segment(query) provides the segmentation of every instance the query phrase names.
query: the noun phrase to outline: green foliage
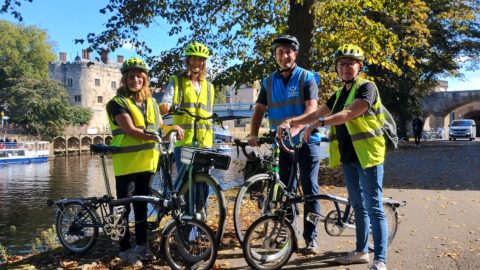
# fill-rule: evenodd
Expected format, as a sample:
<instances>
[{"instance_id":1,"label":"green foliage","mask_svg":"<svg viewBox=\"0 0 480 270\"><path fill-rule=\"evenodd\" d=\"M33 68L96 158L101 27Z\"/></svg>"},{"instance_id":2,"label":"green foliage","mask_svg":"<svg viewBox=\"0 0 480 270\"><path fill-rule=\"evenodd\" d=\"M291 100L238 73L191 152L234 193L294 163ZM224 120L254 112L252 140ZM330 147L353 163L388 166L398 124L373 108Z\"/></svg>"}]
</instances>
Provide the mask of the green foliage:
<instances>
[{"instance_id":1,"label":"green foliage","mask_svg":"<svg viewBox=\"0 0 480 270\"><path fill-rule=\"evenodd\" d=\"M27 124L33 127L40 136L46 139L50 140L62 133L67 125L72 124L84 124L90 120L92 113L87 108L72 107L69 103L69 97L65 89L59 82L51 80L43 80L25 79L23 80L14 80L9 82L12 86L3 89L0 93L0 104L8 104L8 113L12 122Z\"/></svg>"},{"instance_id":2,"label":"green foliage","mask_svg":"<svg viewBox=\"0 0 480 270\"><path fill-rule=\"evenodd\" d=\"M89 34L86 39L93 49L99 51L106 48L113 51L127 42L132 43L138 52L145 57L152 68L151 75L161 83L166 81L169 75L181 69L183 64L183 49L189 41L199 41L210 47L213 56L209 62L209 72L214 78L215 85L233 85L250 84L275 70L275 64L271 56L270 44L275 35L282 33L295 34L300 42L298 62L301 66L319 72L322 78L321 99L325 100L339 84L332 62L333 51L343 43L351 43L361 46L366 52L368 61L365 70L369 78L374 80L379 87L383 102L399 120L400 136L405 128L405 123L418 108L418 100L428 93L438 83L439 77L446 75L461 77L460 68L477 69L480 47L479 14L480 2L476 0L460 0L456 1L440 0L328 0L316 1L312 0L232 1L219 0L205 1L169 0L112 0L99 12L110 15L103 32ZM158 40L170 37L177 40L177 46L156 56L151 56L151 49L140 38L139 31L157 23L159 19L171 25L165 33L159 33Z\"/></svg>"},{"instance_id":3,"label":"green foliage","mask_svg":"<svg viewBox=\"0 0 480 270\"><path fill-rule=\"evenodd\" d=\"M44 31L32 26L15 25L6 21L0 20L0 57L2 64L0 67L0 89L8 86L8 80L21 78L40 79L48 79L48 63L54 60L56 56L52 53L51 46L47 40L47 35Z\"/></svg>"},{"instance_id":4,"label":"green foliage","mask_svg":"<svg viewBox=\"0 0 480 270\"><path fill-rule=\"evenodd\" d=\"M42 252L45 252L56 248L60 246L60 245L57 240L56 231L55 227L53 224L51 227L41 232L39 237L35 238L34 242L32 244L32 253L34 254Z\"/></svg>"},{"instance_id":5,"label":"green foliage","mask_svg":"<svg viewBox=\"0 0 480 270\"><path fill-rule=\"evenodd\" d=\"M7 248L0 243L0 261L5 261L3 262L7 261L8 257L8 255Z\"/></svg>"}]
</instances>

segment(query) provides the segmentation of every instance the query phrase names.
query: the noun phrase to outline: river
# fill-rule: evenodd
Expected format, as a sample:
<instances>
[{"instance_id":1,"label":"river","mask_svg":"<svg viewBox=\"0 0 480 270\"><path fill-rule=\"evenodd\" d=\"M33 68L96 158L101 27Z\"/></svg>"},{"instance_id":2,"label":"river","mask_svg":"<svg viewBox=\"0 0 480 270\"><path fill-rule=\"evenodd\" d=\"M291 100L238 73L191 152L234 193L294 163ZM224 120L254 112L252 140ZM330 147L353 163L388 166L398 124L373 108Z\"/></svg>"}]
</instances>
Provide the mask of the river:
<instances>
[{"instance_id":1,"label":"river","mask_svg":"<svg viewBox=\"0 0 480 270\"><path fill-rule=\"evenodd\" d=\"M55 209L46 205L47 199L56 199L64 197L100 196L105 194L101 161L98 156L83 155L85 156L63 157L53 158L47 162L34 164L16 164L0 165L0 244L8 249L9 254L26 254L30 252L34 239L39 236L40 232L52 226L55 222ZM214 174L221 183L223 189L243 184L243 178L241 172L244 156L237 157L236 149L232 148L230 155L232 159L229 171L215 171ZM106 159L112 191L113 193L115 189L113 171L110 159ZM322 144L322 155L326 155L325 148L327 144Z\"/></svg>"}]
</instances>

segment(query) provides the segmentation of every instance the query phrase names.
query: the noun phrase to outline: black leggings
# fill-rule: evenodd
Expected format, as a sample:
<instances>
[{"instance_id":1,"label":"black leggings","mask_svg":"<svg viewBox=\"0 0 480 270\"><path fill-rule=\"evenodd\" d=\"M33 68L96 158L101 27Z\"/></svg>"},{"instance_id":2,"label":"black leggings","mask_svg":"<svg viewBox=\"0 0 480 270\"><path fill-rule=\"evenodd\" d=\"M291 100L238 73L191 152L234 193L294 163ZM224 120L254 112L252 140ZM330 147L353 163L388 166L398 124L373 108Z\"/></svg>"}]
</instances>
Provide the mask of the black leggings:
<instances>
[{"instance_id":1,"label":"black leggings","mask_svg":"<svg viewBox=\"0 0 480 270\"><path fill-rule=\"evenodd\" d=\"M134 195L148 195L151 181L153 177L153 173L149 172L139 172L141 173L127 174L129 175L116 176L116 186L117 198L123 198L130 197ZM144 244L147 242L147 203L141 202L135 202L133 204L135 220L135 241L137 245ZM129 230L127 229L125 237L119 242L120 246L120 251L125 251L131 248ZM125 215L127 220L130 212L130 205L127 205Z\"/></svg>"}]
</instances>

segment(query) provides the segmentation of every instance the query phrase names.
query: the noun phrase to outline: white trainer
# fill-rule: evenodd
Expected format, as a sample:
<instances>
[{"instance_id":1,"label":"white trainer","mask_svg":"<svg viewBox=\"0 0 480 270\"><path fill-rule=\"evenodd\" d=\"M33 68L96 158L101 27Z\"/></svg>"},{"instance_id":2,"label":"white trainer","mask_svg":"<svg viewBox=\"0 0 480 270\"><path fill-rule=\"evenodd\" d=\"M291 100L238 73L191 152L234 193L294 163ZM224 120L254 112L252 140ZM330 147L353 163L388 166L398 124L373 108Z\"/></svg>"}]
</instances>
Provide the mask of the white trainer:
<instances>
[{"instance_id":1,"label":"white trainer","mask_svg":"<svg viewBox=\"0 0 480 270\"><path fill-rule=\"evenodd\" d=\"M384 262L380 261L374 260L373 264L370 266L369 270L387 270L386 264Z\"/></svg>"},{"instance_id":2,"label":"white trainer","mask_svg":"<svg viewBox=\"0 0 480 270\"><path fill-rule=\"evenodd\" d=\"M345 256L336 258L334 261L337 263L344 265L353 264L358 264L369 263L369 255L368 253L352 251Z\"/></svg>"}]
</instances>

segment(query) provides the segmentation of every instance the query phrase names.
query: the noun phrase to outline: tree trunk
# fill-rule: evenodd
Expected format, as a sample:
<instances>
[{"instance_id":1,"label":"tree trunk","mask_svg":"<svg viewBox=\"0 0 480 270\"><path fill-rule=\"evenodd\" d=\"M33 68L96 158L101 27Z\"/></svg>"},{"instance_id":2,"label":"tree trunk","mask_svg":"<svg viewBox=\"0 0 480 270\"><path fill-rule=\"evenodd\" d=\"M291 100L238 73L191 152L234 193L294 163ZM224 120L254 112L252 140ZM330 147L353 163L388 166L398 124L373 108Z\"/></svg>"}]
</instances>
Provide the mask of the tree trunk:
<instances>
[{"instance_id":1,"label":"tree trunk","mask_svg":"<svg viewBox=\"0 0 480 270\"><path fill-rule=\"evenodd\" d=\"M290 0L290 10L288 18L288 28L287 33L291 35L296 36L300 44L300 48L297 60L297 64L302 67L306 69L311 69L311 63L310 52L312 45L312 41L314 25L314 14L310 13L314 0L305 0L300 2L297 0Z\"/></svg>"}]
</instances>

